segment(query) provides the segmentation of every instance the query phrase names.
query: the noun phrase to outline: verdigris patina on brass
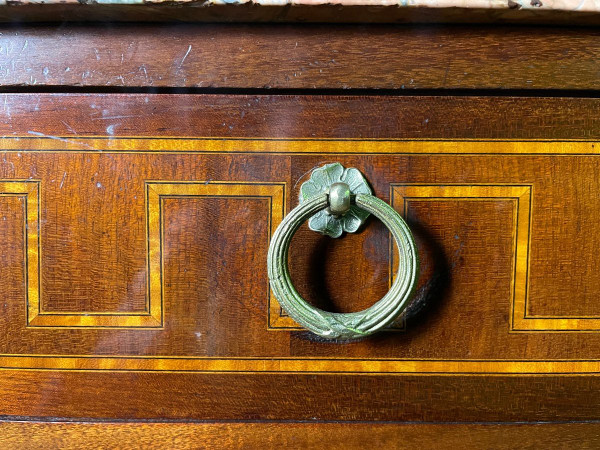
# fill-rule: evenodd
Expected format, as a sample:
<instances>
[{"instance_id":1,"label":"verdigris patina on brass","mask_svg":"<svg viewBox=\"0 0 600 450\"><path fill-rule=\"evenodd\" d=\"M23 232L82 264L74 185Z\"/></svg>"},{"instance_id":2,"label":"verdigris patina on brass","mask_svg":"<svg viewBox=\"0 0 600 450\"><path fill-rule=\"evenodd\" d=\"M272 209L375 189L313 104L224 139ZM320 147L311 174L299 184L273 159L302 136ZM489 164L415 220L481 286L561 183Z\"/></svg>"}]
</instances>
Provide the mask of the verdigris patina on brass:
<instances>
[{"instance_id":1,"label":"verdigris patina on brass","mask_svg":"<svg viewBox=\"0 0 600 450\"><path fill-rule=\"evenodd\" d=\"M418 276L418 259L416 247L411 233L405 221L391 206L374 196L361 173L356 169L344 169L340 163L326 165L312 172L311 179L301 186L301 202L283 220L272 237L268 253L268 274L271 287L282 308L298 323L312 332L327 339L351 340L370 335L390 325L406 308L414 290ZM333 237L339 237L344 231L355 232L370 213L379 218L389 230L397 245L399 257L398 270L391 288L384 297L365 310L353 313L335 313L322 310L311 305L302 298L293 286L288 267L288 251L291 240L298 228L308 219L310 228Z\"/></svg>"},{"instance_id":2,"label":"verdigris patina on brass","mask_svg":"<svg viewBox=\"0 0 600 450\"><path fill-rule=\"evenodd\" d=\"M323 166L313 171L309 180L302 184L300 190L300 203L319 194L329 194L330 188L334 185L334 194L338 194L342 184L348 185L351 197L360 194L372 195L372 191L362 173L356 168L345 169L340 163L332 163ZM351 204L344 212L332 210L331 206L314 214L308 221L308 225L311 230L336 238L341 236L344 231L350 233L356 232L370 214L370 213Z\"/></svg>"}]
</instances>

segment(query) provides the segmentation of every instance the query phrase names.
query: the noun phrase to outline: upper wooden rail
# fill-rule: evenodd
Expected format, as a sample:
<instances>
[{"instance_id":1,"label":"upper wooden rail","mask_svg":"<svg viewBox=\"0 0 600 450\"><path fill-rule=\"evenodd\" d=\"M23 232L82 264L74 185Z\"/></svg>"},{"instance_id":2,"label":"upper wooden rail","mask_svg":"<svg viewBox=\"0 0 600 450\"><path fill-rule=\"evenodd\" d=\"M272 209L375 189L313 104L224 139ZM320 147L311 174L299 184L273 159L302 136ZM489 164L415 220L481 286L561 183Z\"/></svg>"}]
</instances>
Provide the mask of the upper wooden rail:
<instances>
[{"instance_id":1,"label":"upper wooden rail","mask_svg":"<svg viewBox=\"0 0 600 450\"><path fill-rule=\"evenodd\" d=\"M100 24L96 25L58 25L15 28L11 26L0 27L0 88L87 87L164 88L168 87L207 88L342 89L389 89L396 90L435 89L526 89L596 90L600 87L600 28L587 28L472 26L314 25L256 25L225 24L183 25L179 24L131 25Z\"/></svg>"}]
</instances>

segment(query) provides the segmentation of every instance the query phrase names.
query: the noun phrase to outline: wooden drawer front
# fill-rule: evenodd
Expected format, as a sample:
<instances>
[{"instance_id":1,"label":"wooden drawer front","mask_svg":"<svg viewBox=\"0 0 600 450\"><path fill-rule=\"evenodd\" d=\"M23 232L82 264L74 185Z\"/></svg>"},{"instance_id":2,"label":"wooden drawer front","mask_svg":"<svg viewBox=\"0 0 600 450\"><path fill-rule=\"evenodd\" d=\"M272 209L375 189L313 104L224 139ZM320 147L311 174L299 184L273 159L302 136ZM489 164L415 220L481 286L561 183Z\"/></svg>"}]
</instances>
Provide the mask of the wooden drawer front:
<instances>
[{"instance_id":1,"label":"wooden drawer front","mask_svg":"<svg viewBox=\"0 0 600 450\"><path fill-rule=\"evenodd\" d=\"M301 99L302 107L324 115L327 106L334 117L311 128L296 109L276 118L264 109L265 101L284 111L288 97L199 97L196 103L185 96L16 96L4 96L13 111L6 120L0 147L0 299L0 362L4 388L12 392L3 405L3 414L97 417L255 418L444 419L454 412L456 420L514 418L506 405L518 401L529 418L558 413L558 399L569 393L563 414L577 414L576 403L600 373L600 316L598 275L600 164L594 139L600 130L583 122L590 139L580 139L577 122L568 129L549 120L525 132L502 128L492 133L494 122L536 100L497 100L499 106L445 130L442 114L419 117L421 104L457 106L447 99ZM407 312L390 330L359 342L337 343L323 340L299 328L280 307L267 285L266 258L270 237L287 212L297 204L299 186L315 167L334 161L362 170L376 194L404 216L416 237L422 269L417 292ZM363 310L388 291L396 260L387 229L372 217L361 233L334 240L302 228L294 238L290 255L292 277L302 295L325 310L345 311ZM549 394L545 411L528 404L529 393L550 387L564 394ZM52 387L43 401L19 384L29 377ZM124 400L112 395L103 403L85 396L91 390L102 395L125 391L139 399L123 408ZM499 375L512 399L484 395L485 389L500 392L497 379L478 375ZM583 106L573 100L553 99L568 114ZM399 115L379 128L382 109ZM287 410L267 399L269 395L288 400ZM238 402L261 396L255 408ZM472 401L459 400L461 383ZM589 400L582 416L595 416ZM292 380L307 390L289 390ZM72 122L78 114L87 114L85 121ZM360 112L363 124L351 126ZM236 109L239 116L229 122L229 114ZM324 408L333 401L338 410Z\"/></svg>"}]
</instances>

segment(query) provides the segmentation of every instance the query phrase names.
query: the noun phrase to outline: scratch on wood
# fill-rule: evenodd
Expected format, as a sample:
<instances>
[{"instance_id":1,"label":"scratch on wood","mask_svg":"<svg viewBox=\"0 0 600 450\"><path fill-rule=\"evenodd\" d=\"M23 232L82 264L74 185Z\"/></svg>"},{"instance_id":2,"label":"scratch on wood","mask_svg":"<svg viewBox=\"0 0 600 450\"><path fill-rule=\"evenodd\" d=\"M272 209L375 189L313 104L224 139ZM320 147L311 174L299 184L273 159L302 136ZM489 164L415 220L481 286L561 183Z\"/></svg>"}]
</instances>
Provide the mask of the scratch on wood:
<instances>
[{"instance_id":1,"label":"scratch on wood","mask_svg":"<svg viewBox=\"0 0 600 450\"><path fill-rule=\"evenodd\" d=\"M5 95L4 97L3 110L7 117L8 116L10 119L11 115L10 107L8 104L8 96Z\"/></svg>"},{"instance_id":2,"label":"scratch on wood","mask_svg":"<svg viewBox=\"0 0 600 450\"><path fill-rule=\"evenodd\" d=\"M145 79L147 82L149 78L148 75L145 65L141 65L143 66L140 66L140 70L142 70L144 74L145 78Z\"/></svg>"},{"instance_id":3,"label":"scratch on wood","mask_svg":"<svg viewBox=\"0 0 600 450\"><path fill-rule=\"evenodd\" d=\"M67 143L72 144L79 146L83 146L91 150L98 151L102 151L100 150L95 148L85 143L79 141L75 141L68 139L52 135L48 135L40 132L30 130L30 131L26 132L31 135L52 139Z\"/></svg>"},{"instance_id":4,"label":"scratch on wood","mask_svg":"<svg viewBox=\"0 0 600 450\"><path fill-rule=\"evenodd\" d=\"M64 121L61 120L61 121L66 128L72 133L76 135L78 134L69 124Z\"/></svg>"},{"instance_id":5,"label":"scratch on wood","mask_svg":"<svg viewBox=\"0 0 600 450\"><path fill-rule=\"evenodd\" d=\"M192 45L190 44L187 50L187 51L181 61L178 66L178 68L181 68L185 60L191 51L192 49Z\"/></svg>"},{"instance_id":6,"label":"scratch on wood","mask_svg":"<svg viewBox=\"0 0 600 450\"><path fill-rule=\"evenodd\" d=\"M443 79L442 83L442 87L445 87L448 75L450 68L450 61L449 61L446 68Z\"/></svg>"},{"instance_id":7,"label":"scratch on wood","mask_svg":"<svg viewBox=\"0 0 600 450\"><path fill-rule=\"evenodd\" d=\"M114 116L92 117L91 120L112 120L117 119L132 118L141 117L141 115L116 115Z\"/></svg>"}]
</instances>

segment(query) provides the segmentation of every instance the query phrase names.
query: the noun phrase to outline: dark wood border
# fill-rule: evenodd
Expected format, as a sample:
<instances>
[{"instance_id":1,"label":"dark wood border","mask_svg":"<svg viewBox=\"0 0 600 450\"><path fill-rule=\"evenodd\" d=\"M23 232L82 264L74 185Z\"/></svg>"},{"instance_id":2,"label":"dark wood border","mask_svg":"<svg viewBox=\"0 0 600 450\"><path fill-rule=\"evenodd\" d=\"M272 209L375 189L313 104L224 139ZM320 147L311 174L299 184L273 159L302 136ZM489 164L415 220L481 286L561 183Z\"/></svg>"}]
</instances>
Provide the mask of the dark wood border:
<instances>
[{"instance_id":1,"label":"dark wood border","mask_svg":"<svg viewBox=\"0 0 600 450\"><path fill-rule=\"evenodd\" d=\"M275 95L252 95L82 94L0 94L0 136L32 138L41 137L60 138L94 136L131 137L166 137L319 139L416 139L591 140L600 140L600 99L559 97L532 98L524 97L389 96L385 95L357 96ZM375 127L373 118L379 118Z\"/></svg>"},{"instance_id":2,"label":"dark wood border","mask_svg":"<svg viewBox=\"0 0 600 450\"><path fill-rule=\"evenodd\" d=\"M70 87L102 89L142 88L153 89L169 88L302 89L386 89L404 91L423 89L528 89L596 90L600 88L600 30L596 28L575 28L476 26L313 25L247 25L221 24L185 25L181 24L127 25L108 24L84 25L64 25L15 27L8 25L0 27L6 52L0 65L0 87L17 89L55 87L64 90Z\"/></svg>"},{"instance_id":3,"label":"dark wood border","mask_svg":"<svg viewBox=\"0 0 600 450\"><path fill-rule=\"evenodd\" d=\"M357 424L339 423L188 423L135 423L1 422L2 444L23 448L50 446L54 448L83 448L88 444L96 448L171 448L176 445L178 449L205 448L330 448L363 449L367 443L376 448L407 448L466 449L493 448L497 449L526 448L592 448L600 446L600 425L596 423L551 424L411 424L361 423Z\"/></svg>"}]
</instances>

